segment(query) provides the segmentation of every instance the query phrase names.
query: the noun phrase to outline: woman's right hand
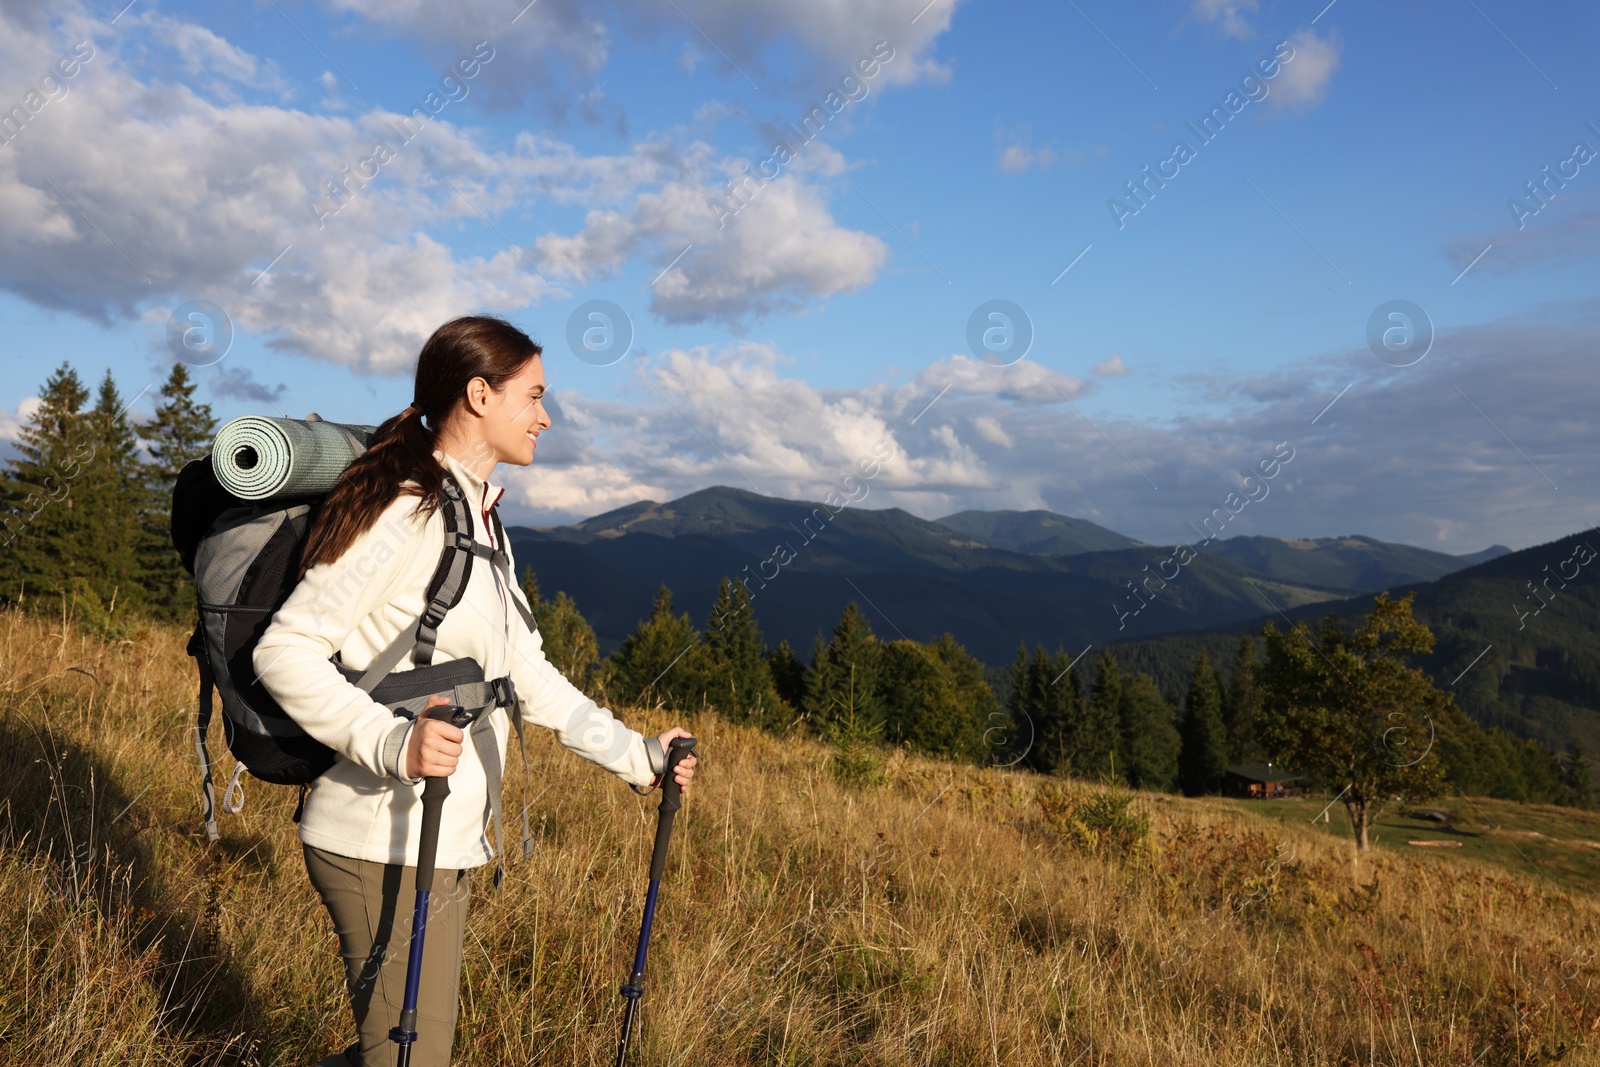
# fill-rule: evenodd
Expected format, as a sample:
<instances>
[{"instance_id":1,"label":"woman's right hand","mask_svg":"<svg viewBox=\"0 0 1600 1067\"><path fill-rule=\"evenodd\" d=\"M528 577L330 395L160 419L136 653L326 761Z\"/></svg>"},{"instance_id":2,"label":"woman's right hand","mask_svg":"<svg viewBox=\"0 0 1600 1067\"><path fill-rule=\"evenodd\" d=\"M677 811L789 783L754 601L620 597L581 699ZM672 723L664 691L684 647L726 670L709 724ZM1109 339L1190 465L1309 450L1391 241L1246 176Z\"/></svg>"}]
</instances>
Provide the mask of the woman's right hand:
<instances>
[{"instance_id":1,"label":"woman's right hand","mask_svg":"<svg viewBox=\"0 0 1600 1067\"><path fill-rule=\"evenodd\" d=\"M438 694L430 697L422 715L418 717L409 734L406 755L406 772L408 778L447 777L454 773L461 753L464 734L461 729L444 720L428 717L428 711L436 707L449 705L450 701Z\"/></svg>"}]
</instances>

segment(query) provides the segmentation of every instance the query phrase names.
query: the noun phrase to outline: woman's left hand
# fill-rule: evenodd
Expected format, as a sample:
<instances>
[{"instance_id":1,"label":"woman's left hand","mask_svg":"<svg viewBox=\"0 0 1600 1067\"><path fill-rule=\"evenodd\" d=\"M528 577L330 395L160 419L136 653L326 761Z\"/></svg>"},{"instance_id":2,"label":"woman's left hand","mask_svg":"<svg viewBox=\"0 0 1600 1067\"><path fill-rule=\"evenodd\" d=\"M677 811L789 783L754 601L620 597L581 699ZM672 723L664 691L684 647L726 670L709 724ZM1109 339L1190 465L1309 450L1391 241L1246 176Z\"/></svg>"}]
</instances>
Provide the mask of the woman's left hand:
<instances>
[{"instance_id":1,"label":"woman's left hand","mask_svg":"<svg viewBox=\"0 0 1600 1067\"><path fill-rule=\"evenodd\" d=\"M674 777L684 792L688 791L698 757L692 752L676 764ZM673 727L658 736L664 752L670 752L670 743L673 738L694 736L691 732L681 727ZM658 775L654 784L660 784Z\"/></svg>"}]
</instances>

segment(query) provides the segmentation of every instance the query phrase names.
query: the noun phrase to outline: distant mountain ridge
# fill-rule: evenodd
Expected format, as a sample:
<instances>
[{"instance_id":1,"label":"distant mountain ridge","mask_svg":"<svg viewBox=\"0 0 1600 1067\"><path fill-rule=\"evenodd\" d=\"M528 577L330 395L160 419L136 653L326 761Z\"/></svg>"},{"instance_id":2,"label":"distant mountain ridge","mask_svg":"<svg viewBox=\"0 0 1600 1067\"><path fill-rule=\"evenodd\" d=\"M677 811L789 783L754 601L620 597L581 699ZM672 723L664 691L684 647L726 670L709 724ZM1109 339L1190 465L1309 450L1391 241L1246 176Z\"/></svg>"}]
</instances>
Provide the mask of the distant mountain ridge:
<instances>
[{"instance_id":1,"label":"distant mountain ridge","mask_svg":"<svg viewBox=\"0 0 1600 1067\"><path fill-rule=\"evenodd\" d=\"M1171 548L1148 545L1090 522L1045 511L963 512L932 522L898 508L875 509L788 500L719 485L664 503L643 500L568 526L508 530L519 565L534 568L545 596L566 590L595 627L604 652L616 647L646 613L657 587L673 588L676 608L703 625L721 576L748 582L757 618L770 644L786 638L804 659L815 636L832 628L846 602L859 602L880 636L929 640L947 630L990 666L1009 663L1019 642L1074 648L1238 622L1264 613L1263 593L1279 604L1300 605L1328 601L1406 581L1430 579L1470 564L1466 559L1361 537L1313 539L1234 538L1207 543L1165 592L1148 601L1137 592Z\"/></svg>"}]
</instances>

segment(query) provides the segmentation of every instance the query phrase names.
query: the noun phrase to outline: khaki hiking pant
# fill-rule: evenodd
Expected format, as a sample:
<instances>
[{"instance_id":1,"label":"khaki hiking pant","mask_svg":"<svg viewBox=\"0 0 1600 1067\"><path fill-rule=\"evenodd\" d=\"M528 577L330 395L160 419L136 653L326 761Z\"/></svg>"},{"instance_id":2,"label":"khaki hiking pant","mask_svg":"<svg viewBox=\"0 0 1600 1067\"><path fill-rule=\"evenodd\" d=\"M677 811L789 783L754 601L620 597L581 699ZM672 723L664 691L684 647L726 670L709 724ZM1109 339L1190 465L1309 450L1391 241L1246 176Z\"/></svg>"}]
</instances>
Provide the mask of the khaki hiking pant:
<instances>
[{"instance_id":1,"label":"khaki hiking pant","mask_svg":"<svg viewBox=\"0 0 1600 1067\"><path fill-rule=\"evenodd\" d=\"M353 859L303 844L308 875L332 918L345 967L346 981L359 1039L359 1056L353 1062L361 1067L393 1067L397 1046L389 1040L389 1030L397 1024L403 1003L415 902L415 867ZM428 910L418 996L417 1042L412 1046L412 1067L448 1067L458 1011L458 993L470 877L466 870L437 869Z\"/></svg>"}]
</instances>

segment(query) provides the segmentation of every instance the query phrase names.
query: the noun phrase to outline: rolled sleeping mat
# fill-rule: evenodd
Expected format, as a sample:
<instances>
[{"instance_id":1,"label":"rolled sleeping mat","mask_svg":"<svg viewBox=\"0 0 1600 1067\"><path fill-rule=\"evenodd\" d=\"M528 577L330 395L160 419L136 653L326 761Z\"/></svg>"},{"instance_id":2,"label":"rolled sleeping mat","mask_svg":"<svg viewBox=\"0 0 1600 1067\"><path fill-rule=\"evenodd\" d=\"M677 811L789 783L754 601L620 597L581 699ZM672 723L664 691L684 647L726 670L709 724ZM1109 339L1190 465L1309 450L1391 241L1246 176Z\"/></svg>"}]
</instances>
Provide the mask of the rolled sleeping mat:
<instances>
[{"instance_id":1,"label":"rolled sleeping mat","mask_svg":"<svg viewBox=\"0 0 1600 1067\"><path fill-rule=\"evenodd\" d=\"M219 483L237 498L253 501L320 495L331 489L347 466L363 452L376 426L329 423L316 417L306 420L244 415L225 424L215 437L212 448L212 465Z\"/></svg>"}]
</instances>

